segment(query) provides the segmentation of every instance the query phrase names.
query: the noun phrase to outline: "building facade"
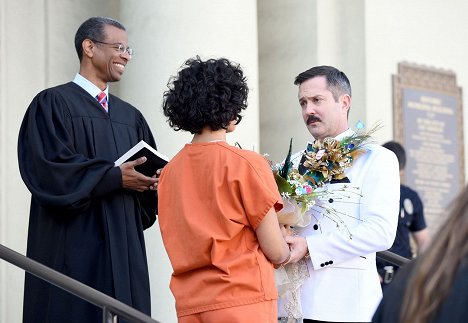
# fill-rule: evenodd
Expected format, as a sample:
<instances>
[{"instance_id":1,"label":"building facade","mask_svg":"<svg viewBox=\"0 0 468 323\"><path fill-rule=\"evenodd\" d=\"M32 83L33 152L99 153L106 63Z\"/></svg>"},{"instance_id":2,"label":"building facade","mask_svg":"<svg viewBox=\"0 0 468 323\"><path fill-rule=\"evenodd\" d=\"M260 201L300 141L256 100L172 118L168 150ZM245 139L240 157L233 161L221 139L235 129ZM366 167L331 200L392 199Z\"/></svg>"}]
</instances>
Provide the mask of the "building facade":
<instances>
[{"instance_id":1,"label":"building facade","mask_svg":"<svg viewBox=\"0 0 468 323\"><path fill-rule=\"evenodd\" d=\"M75 31L83 20L95 15L115 17L127 27L130 45L137 51L121 81L110 85L110 90L142 111L153 130L160 150L171 158L191 138L190 134L175 132L167 125L161 106L163 94L170 76L175 74L186 59L199 54L202 58L226 57L242 65L250 85L249 106L238 129L227 137L230 143L238 142L245 148L269 154L271 159L279 161L285 156L290 137L294 137L294 150L300 150L310 138L302 120L293 78L299 73L315 65L333 65L344 71L349 77L354 90L349 124L361 121L368 126L380 121L384 127L376 134L377 141L382 143L393 138L391 75L397 73L397 63L405 61L452 70L457 74L459 87L468 87L468 70L466 63L468 44L464 30L468 30L468 23L462 14L468 10L468 3L462 0L437 1L433 0L395 1L373 0L216 0L143 0L139 1L115 0L94 1L90 0L1 0L0 8L0 243L23 254L26 248L30 196L19 174L16 149L18 131L25 111L32 98L42 89L72 80L79 66L73 43ZM173 297L169 289L171 270L156 224L145 233L151 278L153 317L162 322L176 322ZM24 272L0 260L0 322L21 322ZM468 120L466 112L463 124L467 127ZM463 101L468 101L464 92Z\"/></svg>"}]
</instances>

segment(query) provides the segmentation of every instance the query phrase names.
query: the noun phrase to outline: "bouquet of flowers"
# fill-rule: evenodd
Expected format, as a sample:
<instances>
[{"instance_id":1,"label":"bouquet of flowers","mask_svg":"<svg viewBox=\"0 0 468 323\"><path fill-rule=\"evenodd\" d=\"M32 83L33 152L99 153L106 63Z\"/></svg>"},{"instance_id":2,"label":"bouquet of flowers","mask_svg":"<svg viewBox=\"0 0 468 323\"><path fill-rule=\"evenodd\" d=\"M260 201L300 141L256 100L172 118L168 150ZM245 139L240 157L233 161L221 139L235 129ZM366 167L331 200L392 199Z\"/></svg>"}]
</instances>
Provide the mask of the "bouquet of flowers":
<instances>
[{"instance_id":1,"label":"bouquet of flowers","mask_svg":"<svg viewBox=\"0 0 468 323\"><path fill-rule=\"evenodd\" d=\"M280 224L284 225L304 227L310 224L311 218L304 213L315 204L316 194L312 185L305 177L300 174L297 168L293 168L291 163L292 139L290 141L288 154L285 160L284 164L276 165L272 165L273 170L278 189L283 199L283 208L278 214L278 219Z\"/></svg>"},{"instance_id":2,"label":"bouquet of flowers","mask_svg":"<svg viewBox=\"0 0 468 323\"><path fill-rule=\"evenodd\" d=\"M344 138L340 141L334 138L328 137L323 140L317 140L304 152L305 161L302 163L307 171L300 176L298 168L293 168L291 160L292 139L291 139L288 153L284 163L273 167L273 170L280 193L284 196L291 197L299 203L310 203L314 200L313 189L320 187L334 179L341 179L345 177L344 172L346 168L350 167L355 159L364 152L363 146L371 140L371 134L380 128L378 124L367 132L357 132L350 136ZM307 209L307 204L303 206Z\"/></svg>"},{"instance_id":3,"label":"bouquet of flowers","mask_svg":"<svg viewBox=\"0 0 468 323\"><path fill-rule=\"evenodd\" d=\"M323 184L329 182L333 179L341 179L345 177L344 170L349 167L358 156L364 152L362 146L370 140L371 134L377 130L379 126L375 126L369 131L364 133L356 132L352 136L346 137L343 140L339 141L334 138L326 138L322 141L316 140L312 146L304 154L306 160L303 164L307 171L304 176L313 186L318 187L323 186Z\"/></svg>"},{"instance_id":4,"label":"bouquet of flowers","mask_svg":"<svg viewBox=\"0 0 468 323\"><path fill-rule=\"evenodd\" d=\"M316 189L334 180L339 180L345 177L345 169L351 166L354 160L366 151L363 146L371 139L371 134L381 127L377 125L367 132L357 132L340 140L333 138L326 138L322 141L317 140L304 151L302 164L294 168L291 160L292 142L291 138L288 153L284 162L278 165L271 165L279 191L283 199L284 208L278 213L279 224L295 227L307 227L311 222L311 216L309 210L323 199L335 192L327 188ZM277 269L276 274L277 286L280 297L285 300L284 306L289 320L302 319L302 312L300 302L300 286L309 276L305 258L297 263L284 266ZM323 214L339 225L343 223L346 228L345 222L340 218L341 214L337 213L333 208L321 205L319 207L327 209ZM347 186L336 190L351 192L356 188ZM353 235L348 231L351 240Z\"/></svg>"}]
</instances>

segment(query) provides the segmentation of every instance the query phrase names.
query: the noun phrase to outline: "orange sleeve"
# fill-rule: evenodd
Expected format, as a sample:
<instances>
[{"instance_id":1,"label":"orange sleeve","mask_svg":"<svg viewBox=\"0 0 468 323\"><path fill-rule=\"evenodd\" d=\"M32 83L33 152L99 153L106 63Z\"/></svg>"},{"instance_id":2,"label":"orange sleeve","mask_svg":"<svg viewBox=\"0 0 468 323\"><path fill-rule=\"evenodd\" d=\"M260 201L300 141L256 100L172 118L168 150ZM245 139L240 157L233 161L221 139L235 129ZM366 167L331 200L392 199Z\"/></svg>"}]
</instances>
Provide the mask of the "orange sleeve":
<instances>
[{"instance_id":1,"label":"orange sleeve","mask_svg":"<svg viewBox=\"0 0 468 323\"><path fill-rule=\"evenodd\" d=\"M239 184L240 184L240 192L246 214L249 222L252 227L256 229L268 211L273 207L278 211L283 207L282 199L278 191L276 183L271 169L266 161L259 154L258 157L253 159L249 160L250 164L246 169Z\"/></svg>"}]
</instances>

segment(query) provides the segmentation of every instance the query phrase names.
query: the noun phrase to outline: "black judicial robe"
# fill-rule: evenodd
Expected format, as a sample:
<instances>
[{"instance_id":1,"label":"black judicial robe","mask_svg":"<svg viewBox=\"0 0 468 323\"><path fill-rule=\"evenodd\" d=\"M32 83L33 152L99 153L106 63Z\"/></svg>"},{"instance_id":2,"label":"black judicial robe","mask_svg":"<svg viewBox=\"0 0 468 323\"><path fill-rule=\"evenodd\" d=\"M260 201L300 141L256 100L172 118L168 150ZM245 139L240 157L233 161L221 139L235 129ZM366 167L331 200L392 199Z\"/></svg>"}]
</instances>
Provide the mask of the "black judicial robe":
<instances>
[{"instance_id":1,"label":"black judicial robe","mask_svg":"<svg viewBox=\"0 0 468 323\"><path fill-rule=\"evenodd\" d=\"M156 148L153 136L143 116L136 108L114 96L109 94L109 113L105 112L97 101L75 83L70 82L41 92L33 100L27 110L19 133L18 148L19 166L22 178L32 194L27 247L27 256L150 315L150 289L143 230L153 224L156 219L157 197L155 192L149 191L143 193L122 189L121 170L113 165L115 160L142 139ZM23 322L102 322L102 310L97 307L30 274L26 274L23 313Z\"/></svg>"}]
</instances>

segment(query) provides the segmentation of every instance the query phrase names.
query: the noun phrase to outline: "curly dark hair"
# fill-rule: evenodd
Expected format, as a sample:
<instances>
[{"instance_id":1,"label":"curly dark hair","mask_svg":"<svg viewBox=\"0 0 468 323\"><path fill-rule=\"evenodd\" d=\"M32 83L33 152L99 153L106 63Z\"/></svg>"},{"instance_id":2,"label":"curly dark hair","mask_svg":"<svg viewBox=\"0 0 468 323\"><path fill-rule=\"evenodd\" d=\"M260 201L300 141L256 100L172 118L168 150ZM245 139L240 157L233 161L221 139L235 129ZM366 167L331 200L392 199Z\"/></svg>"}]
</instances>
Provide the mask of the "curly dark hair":
<instances>
[{"instance_id":1,"label":"curly dark hair","mask_svg":"<svg viewBox=\"0 0 468 323\"><path fill-rule=\"evenodd\" d=\"M239 114L247 107L248 87L240 65L232 62L225 58L202 60L198 56L187 60L182 66L176 77L171 77L168 83L169 90L164 93L163 108L164 115L168 118L169 125L177 131L182 130L188 131L193 134L199 134L204 127L208 126L214 131L221 129L226 129L234 119L237 125L243 117Z\"/></svg>"}]
</instances>

